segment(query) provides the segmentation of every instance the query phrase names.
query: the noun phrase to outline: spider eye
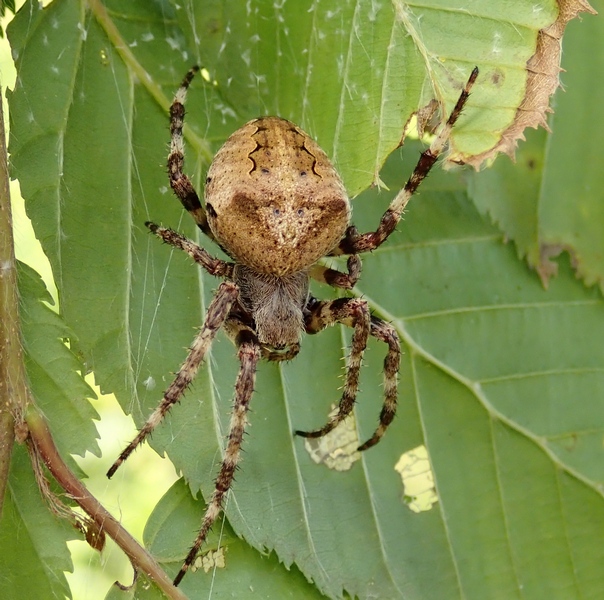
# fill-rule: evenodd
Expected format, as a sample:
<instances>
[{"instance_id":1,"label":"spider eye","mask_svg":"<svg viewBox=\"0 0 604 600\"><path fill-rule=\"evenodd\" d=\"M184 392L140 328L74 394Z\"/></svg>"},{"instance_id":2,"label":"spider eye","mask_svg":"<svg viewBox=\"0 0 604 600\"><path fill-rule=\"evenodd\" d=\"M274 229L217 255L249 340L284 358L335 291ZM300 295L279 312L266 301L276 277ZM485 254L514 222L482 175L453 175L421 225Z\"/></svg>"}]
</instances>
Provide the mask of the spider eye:
<instances>
[{"instance_id":1,"label":"spider eye","mask_svg":"<svg viewBox=\"0 0 604 600\"><path fill-rule=\"evenodd\" d=\"M210 203L206 203L206 209L210 217L215 218L217 215L216 211Z\"/></svg>"},{"instance_id":2,"label":"spider eye","mask_svg":"<svg viewBox=\"0 0 604 600\"><path fill-rule=\"evenodd\" d=\"M280 214L280 209L276 208L273 209L273 213L275 216L279 216L281 213Z\"/></svg>"},{"instance_id":3,"label":"spider eye","mask_svg":"<svg viewBox=\"0 0 604 600\"><path fill-rule=\"evenodd\" d=\"M301 177L305 177L307 174L307 172L305 171L300 171L300 175Z\"/></svg>"},{"instance_id":4,"label":"spider eye","mask_svg":"<svg viewBox=\"0 0 604 600\"><path fill-rule=\"evenodd\" d=\"M302 216L304 215L304 210L301 208L297 210L297 215L301 217Z\"/></svg>"},{"instance_id":5,"label":"spider eye","mask_svg":"<svg viewBox=\"0 0 604 600\"><path fill-rule=\"evenodd\" d=\"M207 177L205 182L207 186L212 180L212 178L211 177Z\"/></svg>"}]
</instances>

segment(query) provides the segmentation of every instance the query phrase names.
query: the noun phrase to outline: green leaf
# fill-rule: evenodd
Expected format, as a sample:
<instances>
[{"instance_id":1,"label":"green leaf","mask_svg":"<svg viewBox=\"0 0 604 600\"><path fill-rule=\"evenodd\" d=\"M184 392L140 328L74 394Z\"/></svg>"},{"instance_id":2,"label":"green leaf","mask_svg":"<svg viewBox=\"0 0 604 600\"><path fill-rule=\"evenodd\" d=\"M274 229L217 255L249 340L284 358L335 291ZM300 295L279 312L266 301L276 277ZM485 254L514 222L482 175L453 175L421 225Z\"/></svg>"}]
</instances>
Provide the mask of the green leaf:
<instances>
[{"instance_id":1,"label":"green leaf","mask_svg":"<svg viewBox=\"0 0 604 600\"><path fill-rule=\"evenodd\" d=\"M33 594L38 598L71 597L63 571L71 571L73 567L66 542L76 536L75 531L70 524L51 513L40 495L25 448L20 446L13 450L10 478L4 504L0 529L0 594L3 600L20 600Z\"/></svg>"},{"instance_id":2,"label":"green leaf","mask_svg":"<svg viewBox=\"0 0 604 600\"><path fill-rule=\"evenodd\" d=\"M452 158L484 152L493 147L512 123L526 87L526 63L536 50L539 29L552 24L559 12L555 1L541 2L538 9L529 2L515 2L513 6L471 1L461 9L449 0L414 3L343 2L334 0L319 3L303 2L254 2L242 13L239 1L204 3L176 13L188 40L196 40L191 55L216 78L222 102L213 109L240 116L238 123L261 114L277 114L298 123L313 136L334 160L352 197L374 182L386 157L399 145L404 125L412 113L435 98L452 108L472 68L478 64L484 69L464 118L454 133ZM477 111L475 106L488 107L489 111Z\"/></svg>"},{"instance_id":3,"label":"green leaf","mask_svg":"<svg viewBox=\"0 0 604 600\"><path fill-rule=\"evenodd\" d=\"M588 286L597 283L604 291L604 242L600 225L604 217L601 191L604 185L604 177L597 157L602 149L598 142L604 135L604 124L596 116L604 100L604 85L599 78L592 76L604 67L603 53L598 50L603 48L604 26L601 19L590 19L585 22L586 28L580 31L574 26L569 32L568 42L565 46L565 59L563 66L569 71L561 76L562 84L568 93L556 95L555 111L551 119L551 127L555 133L551 138L548 149L547 175L544 179L542 193L542 205L539 212L543 246L561 247L569 251L579 275ZM580 171L573 168L568 160L568 156L580 156L583 164ZM598 62L589 61L589 66L574 57L589 54Z\"/></svg>"},{"instance_id":4,"label":"green leaf","mask_svg":"<svg viewBox=\"0 0 604 600\"><path fill-rule=\"evenodd\" d=\"M547 292L470 203L462 174L440 172L423 187L400 228L382 248L364 258L364 274L357 290L379 315L394 322L404 343L399 415L384 440L349 471L337 472L314 463L293 430L320 427L338 396L348 332L336 328L304 339L302 353L288 365L263 364L259 371L243 462L226 511L229 524L247 543L229 540L224 585L248 572L271 573L296 593L307 591L296 568L315 584L315 594L414 599L478 599L600 597L604 583L600 573L604 511L602 496L602 298L575 280L567 263ZM199 189L210 154L232 130L259 113L273 112L295 120L312 133L335 160L352 196L380 177L393 192L404 182L398 155L381 171L382 162L398 144L409 116L435 96L451 108L471 68L478 63L482 74L454 137L454 155L489 149L513 120L526 87L526 61L535 51L538 30L557 18L556 4L468 2L463 11L445 0L420 7L401 3L249 3L188 3L179 9L165 2L112 2L57 0L44 10L28 2L9 32L18 60L20 80L11 98L13 167L28 203L28 211L55 271L64 318L75 334L71 339L104 390L112 390L140 424L157 403L186 352L217 282L146 233L142 223L151 218L194 237L200 235L169 192L165 170L169 99L192 61L207 68L210 80L196 79L188 100L187 167ZM210 495L227 428L237 366L232 345L221 335L193 387L153 435L152 446L170 456L194 494ZM402 454L426 446L439 500L430 510L414 513L396 466ZM382 344L369 344L356 416L360 439L366 439L375 427L381 404ZM179 524L162 530L169 570L194 539L193 507L164 514L160 505L148 529L155 544L161 523ZM354 200L354 222L364 231L374 229L393 193L374 190ZM198 570L182 582L192 597L207 597L210 576ZM405 172L416 162L418 146L405 146ZM315 285L317 297L333 297L334 291ZM195 504L199 522L204 508L201 499ZM275 552L263 560L253 549Z\"/></svg>"},{"instance_id":5,"label":"green leaf","mask_svg":"<svg viewBox=\"0 0 604 600\"><path fill-rule=\"evenodd\" d=\"M18 262L18 278L20 297L20 312L27 372L32 392L38 404L50 422L55 440L67 461L75 471L80 471L69 454L83 454L88 450L98 453L97 434L93 421L98 415L86 399L95 397L94 392L81 377L82 365L64 343L64 338L76 339L61 318L48 305L52 300L39 275L26 265ZM52 513L39 492L25 447L18 447L13 450L11 469L0 529L0 592L1 598L22 598L33 593L40 598L69 595L69 588L62 571L71 571L73 567L66 541L76 538L78 534L70 524Z\"/></svg>"},{"instance_id":6,"label":"green leaf","mask_svg":"<svg viewBox=\"0 0 604 600\"><path fill-rule=\"evenodd\" d=\"M266 599L297 598L301 599L324 598L312 585L307 582L295 566L289 571L281 565L274 554L266 555L253 551L246 543L236 537L226 522L218 521L210 537L207 546L224 554L224 567L199 566L197 574L193 573L181 584L184 592L192 596L205 597L210 594L214 597L240 597ZM164 563L174 577L178 571L188 548L183 543L199 525L199 503L195 502L185 484L180 480L173 485L158 504L145 529L145 544L160 561ZM139 598L148 598L143 593Z\"/></svg>"},{"instance_id":7,"label":"green leaf","mask_svg":"<svg viewBox=\"0 0 604 600\"><path fill-rule=\"evenodd\" d=\"M20 307L26 366L32 392L37 403L51 423L56 424L52 429L56 444L64 455L75 454L84 455L87 450L99 456L100 450L96 441L97 433L93 420L98 418L98 414L86 399L96 397L95 393L82 377L82 365L62 340L69 339L74 342L78 339L65 324L62 318L47 305L52 300L39 275L24 263L18 263L18 272L21 303Z\"/></svg>"},{"instance_id":8,"label":"green leaf","mask_svg":"<svg viewBox=\"0 0 604 600\"><path fill-rule=\"evenodd\" d=\"M555 95L554 112L549 119L550 134L543 131L528 132L527 141L516 154L516 165L507 160L500 160L486 173L472 179L472 197L481 211L488 212L510 239L516 243L519 252L546 282L557 272L556 264L550 260L564 250L571 255L574 268L587 285L597 284L604 290L604 239L601 228L604 215L601 190L604 186L604 174L600 166L600 141L604 135L604 125L597 115L604 98L604 82L593 74L604 69L604 22L600 19L586 18L584 23L572 23L564 41L563 66L565 70L560 77L564 92Z\"/></svg>"}]
</instances>

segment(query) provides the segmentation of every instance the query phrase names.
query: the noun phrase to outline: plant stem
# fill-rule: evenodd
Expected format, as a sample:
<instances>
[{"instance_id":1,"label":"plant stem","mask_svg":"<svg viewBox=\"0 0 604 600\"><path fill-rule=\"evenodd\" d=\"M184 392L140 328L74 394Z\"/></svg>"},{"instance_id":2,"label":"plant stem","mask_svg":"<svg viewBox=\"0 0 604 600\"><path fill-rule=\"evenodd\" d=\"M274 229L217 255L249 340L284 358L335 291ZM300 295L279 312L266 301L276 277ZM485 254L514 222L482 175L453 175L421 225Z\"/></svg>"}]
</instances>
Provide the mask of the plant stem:
<instances>
[{"instance_id":1,"label":"plant stem","mask_svg":"<svg viewBox=\"0 0 604 600\"><path fill-rule=\"evenodd\" d=\"M23 414L27 403L27 389L20 337L16 267L13 241L11 208L4 121L3 112L0 106L0 518L6 489L14 437L15 415Z\"/></svg>"},{"instance_id":2,"label":"plant stem","mask_svg":"<svg viewBox=\"0 0 604 600\"><path fill-rule=\"evenodd\" d=\"M142 547L98 501L75 476L61 458L55 445L45 420L34 406L30 405L25 417L31 439L37 452L57 482L69 495L95 522L106 534L110 536L127 555L134 566L143 572L154 581L167 597L177 600L186 600L186 595L173 585L171 580L149 553Z\"/></svg>"}]
</instances>

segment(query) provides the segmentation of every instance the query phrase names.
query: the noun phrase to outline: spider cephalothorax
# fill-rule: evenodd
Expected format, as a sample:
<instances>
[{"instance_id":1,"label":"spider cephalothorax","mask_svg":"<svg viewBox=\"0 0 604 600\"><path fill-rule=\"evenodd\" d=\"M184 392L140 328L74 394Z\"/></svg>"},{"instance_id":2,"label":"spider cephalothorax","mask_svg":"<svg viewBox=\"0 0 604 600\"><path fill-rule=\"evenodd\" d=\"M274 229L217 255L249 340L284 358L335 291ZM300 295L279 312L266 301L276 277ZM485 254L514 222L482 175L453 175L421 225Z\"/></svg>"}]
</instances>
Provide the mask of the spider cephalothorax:
<instances>
[{"instance_id":1,"label":"spider cephalothorax","mask_svg":"<svg viewBox=\"0 0 604 600\"><path fill-rule=\"evenodd\" d=\"M374 232L360 234L350 223L350 204L339 175L322 149L295 124L277 117L256 118L237 130L217 153L207 173L204 208L188 177L183 173L184 149L182 133L186 92L198 67L193 67L186 76L171 106L171 149L168 161L170 182L174 192L202 230L232 258L232 263L213 257L201 247L172 230L147 222L149 229L166 242L188 253L209 274L224 278L208 308L205 323L191 345L190 352L155 411L108 471L109 477L158 424L194 378L218 330L223 327L238 349L240 368L235 387L235 398L227 445L214 490L195 541L175 579L176 586L191 565L221 509L237 465L258 362L262 357L270 361L291 360L299 351L301 333L314 334L337 322L354 328L345 382L337 413L320 430L295 432L303 437L321 437L335 428L352 410L357 393L362 357L370 335L388 345L384 365L384 401L375 433L358 448L363 451L378 443L395 416L400 349L397 333L391 325L370 314L367 302L359 298L342 298L321 302L309 294L310 277L338 288L352 289L360 275L361 264L358 254L379 247L394 230L409 200L445 147L452 128L466 102L479 70L474 69L452 112L428 149L424 152L408 182L391 203ZM346 273L323 266L316 261L325 256L349 255Z\"/></svg>"}]
</instances>

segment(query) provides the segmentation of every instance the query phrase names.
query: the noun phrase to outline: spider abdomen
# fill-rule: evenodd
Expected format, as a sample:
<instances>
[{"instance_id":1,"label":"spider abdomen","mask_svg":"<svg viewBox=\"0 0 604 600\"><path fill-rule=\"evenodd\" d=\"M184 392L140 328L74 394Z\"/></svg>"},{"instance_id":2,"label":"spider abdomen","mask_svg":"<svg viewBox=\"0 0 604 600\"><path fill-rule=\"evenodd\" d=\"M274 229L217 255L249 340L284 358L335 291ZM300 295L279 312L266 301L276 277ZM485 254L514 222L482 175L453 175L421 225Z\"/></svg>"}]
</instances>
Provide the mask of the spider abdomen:
<instances>
[{"instance_id":1,"label":"spider abdomen","mask_svg":"<svg viewBox=\"0 0 604 600\"><path fill-rule=\"evenodd\" d=\"M264 117L249 122L233 134L216 154L208 172L205 195L209 226L217 240L237 262L252 267L256 272L282 276L305 270L320 258L334 249L344 235L350 219L350 204L341 179L325 153L308 135L291 122L277 117Z\"/></svg>"}]
</instances>

